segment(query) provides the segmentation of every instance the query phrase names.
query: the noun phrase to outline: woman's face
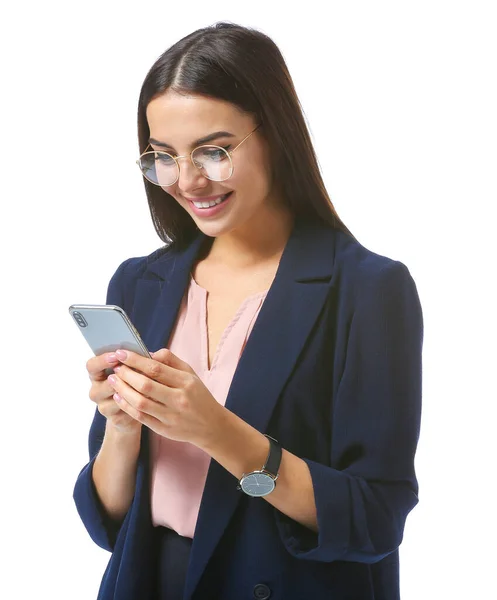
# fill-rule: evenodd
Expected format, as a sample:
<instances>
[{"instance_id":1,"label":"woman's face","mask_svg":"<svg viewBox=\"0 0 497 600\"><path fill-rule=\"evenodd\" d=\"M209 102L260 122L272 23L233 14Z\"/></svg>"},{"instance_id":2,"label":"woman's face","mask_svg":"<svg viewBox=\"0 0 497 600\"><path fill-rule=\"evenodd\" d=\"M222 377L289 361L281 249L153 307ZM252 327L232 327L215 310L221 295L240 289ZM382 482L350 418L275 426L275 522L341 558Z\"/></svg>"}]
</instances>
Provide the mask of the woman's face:
<instances>
[{"instance_id":1,"label":"woman's face","mask_svg":"<svg viewBox=\"0 0 497 600\"><path fill-rule=\"evenodd\" d=\"M149 126L152 149L164 151L174 156L188 156L179 159L180 171L178 182L163 188L186 210L202 232L209 236L216 237L235 230L241 231L263 225L270 212L281 210L281 204L271 190L270 161L266 143L259 129L250 135L232 154L233 172L229 179L219 182L208 179L203 172L193 165L189 157L192 150L199 145L212 144L232 150L258 125L250 115L244 114L233 105L225 101L199 96L184 96L170 90L149 103L146 113ZM229 193L229 197L215 209L195 208L191 201L212 201ZM198 140L217 132L226 132L200 144Z\"/></svg>"}]
</instances>

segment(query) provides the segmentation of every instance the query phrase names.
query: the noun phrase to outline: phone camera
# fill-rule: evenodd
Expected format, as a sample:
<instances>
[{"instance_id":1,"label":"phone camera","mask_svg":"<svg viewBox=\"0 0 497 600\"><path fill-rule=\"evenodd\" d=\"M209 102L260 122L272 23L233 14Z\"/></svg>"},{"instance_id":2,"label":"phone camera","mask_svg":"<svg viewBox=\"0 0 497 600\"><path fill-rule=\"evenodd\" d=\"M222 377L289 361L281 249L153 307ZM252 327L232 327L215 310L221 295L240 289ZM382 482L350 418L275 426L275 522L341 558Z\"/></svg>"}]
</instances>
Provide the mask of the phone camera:
<instances>
[{"instance_id":1,"label":"phone camera","mask_svg":"<svg viewBox=\"0 0 497 600\"><path fill-rule=\"evenodd\" d=\"M78 324L79 326L83 328L88 326L88 324L84 318L81 314L81 313L75 311L72 314L75 320Z\"/></svg>"}]
</instances>

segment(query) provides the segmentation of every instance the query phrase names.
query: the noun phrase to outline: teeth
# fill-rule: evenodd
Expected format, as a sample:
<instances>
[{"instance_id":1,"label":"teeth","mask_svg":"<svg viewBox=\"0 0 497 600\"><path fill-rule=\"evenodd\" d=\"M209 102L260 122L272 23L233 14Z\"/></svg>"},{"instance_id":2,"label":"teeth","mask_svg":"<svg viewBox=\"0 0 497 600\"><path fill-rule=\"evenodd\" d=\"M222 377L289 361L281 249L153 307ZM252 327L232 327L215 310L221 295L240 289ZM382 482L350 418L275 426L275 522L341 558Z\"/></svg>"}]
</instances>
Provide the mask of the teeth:
<instances>
[{"instance_id":1,"label":"teeth","mask_svg":"<svg viewBox=\"0 0 497 600\"><path fill-rule=\"evenodd\" d=\"M226 198L227 194L226 194L214 201L208 202L193 202L194 206L198 208L207 208L215 206L219 204Z\"/></svg>"}]
</instances>

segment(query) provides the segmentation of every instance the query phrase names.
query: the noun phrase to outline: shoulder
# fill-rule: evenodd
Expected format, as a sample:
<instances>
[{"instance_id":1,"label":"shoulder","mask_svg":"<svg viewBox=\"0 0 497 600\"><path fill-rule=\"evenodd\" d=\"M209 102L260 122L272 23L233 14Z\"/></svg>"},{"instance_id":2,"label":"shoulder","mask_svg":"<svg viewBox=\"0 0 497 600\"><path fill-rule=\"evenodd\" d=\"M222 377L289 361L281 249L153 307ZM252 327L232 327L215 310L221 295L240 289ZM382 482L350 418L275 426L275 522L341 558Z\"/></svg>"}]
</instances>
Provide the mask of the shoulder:
<instances>
[{"instance_id":1,"label":"shoulder","mask_svg":"<svg viewBox=\"0 0 497 600\"><path fill-rule=\"evenodd\" d=\"M349 335L354 322L356 333L361 339L385 345L386 335L392 340L396 335L402 337L406 343L414 345L422 342L424 325L422 308L416 284L407 266L401 261L375 252L367 248L352 237L339 231L335 238L335 249L331 287L333 291L331 298L339 321L345 324L346 335Z\"/></svg>"},{"instance_id":2,"label":"shoulder","mask_svg":"<svg viewBox=\"0 0 497 600\"><path fill-rule=\"evenodd\" d=\"M415 282L407 266L401 261L375 252L363 245L358 240L340 231L336 232L333 278L335 284L341 291L354 298L355 302L362 301L368 302L368 297L380 295L395 294L407 289L417 295Z\"/></svg>"},{"instance_id":3,"label":"shoulder","mask_svg":"<svg viewBox=\"0 0 497 600\"><path fill-rule=\"evenodd\" d=\"M145 256L133 257L128 258L119 264L112 277L112 280L135 280L143 276L150 266L160 261L166 260L172 253L167 245L155 250L151 253Z\"/></svg>"},{"instance_id":4,"label":"shoulder","mask_svg":"<svg viewBox=\"0 0 497 600\"><path fill-rule=\"evenodd\" d=\"M128 310L132 306L138 279L149 278L148 271L150 265L154 265L168 254L168 247L162 247L145 256L135 257L128 258L121 262L110 278L107 290L106 304L111 304L118 305ZM150 274L151 278L155 278L154 274Z\"/></svg>"}]
</instances>

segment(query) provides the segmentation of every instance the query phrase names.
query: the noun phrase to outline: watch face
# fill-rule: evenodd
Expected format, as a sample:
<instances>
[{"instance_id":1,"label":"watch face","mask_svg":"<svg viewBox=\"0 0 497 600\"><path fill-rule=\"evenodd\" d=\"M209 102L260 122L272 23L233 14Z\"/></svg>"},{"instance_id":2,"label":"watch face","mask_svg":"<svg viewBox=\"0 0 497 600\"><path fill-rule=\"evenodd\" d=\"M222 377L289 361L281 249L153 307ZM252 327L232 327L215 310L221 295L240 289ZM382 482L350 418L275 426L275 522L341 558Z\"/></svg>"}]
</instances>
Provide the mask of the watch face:
<instances>
[{"instance_id":1,"label":"watch face","mask_svg":"<svg viewBox=\"0 0 497 600\"><path fill-rule=\"evenodd\" d=\"M251 496L265 496L274 490L275 484L273 478L263 473L253 473L244 477L241 483L242 490L247 494Z\"/></svg>"}]
</instances>

